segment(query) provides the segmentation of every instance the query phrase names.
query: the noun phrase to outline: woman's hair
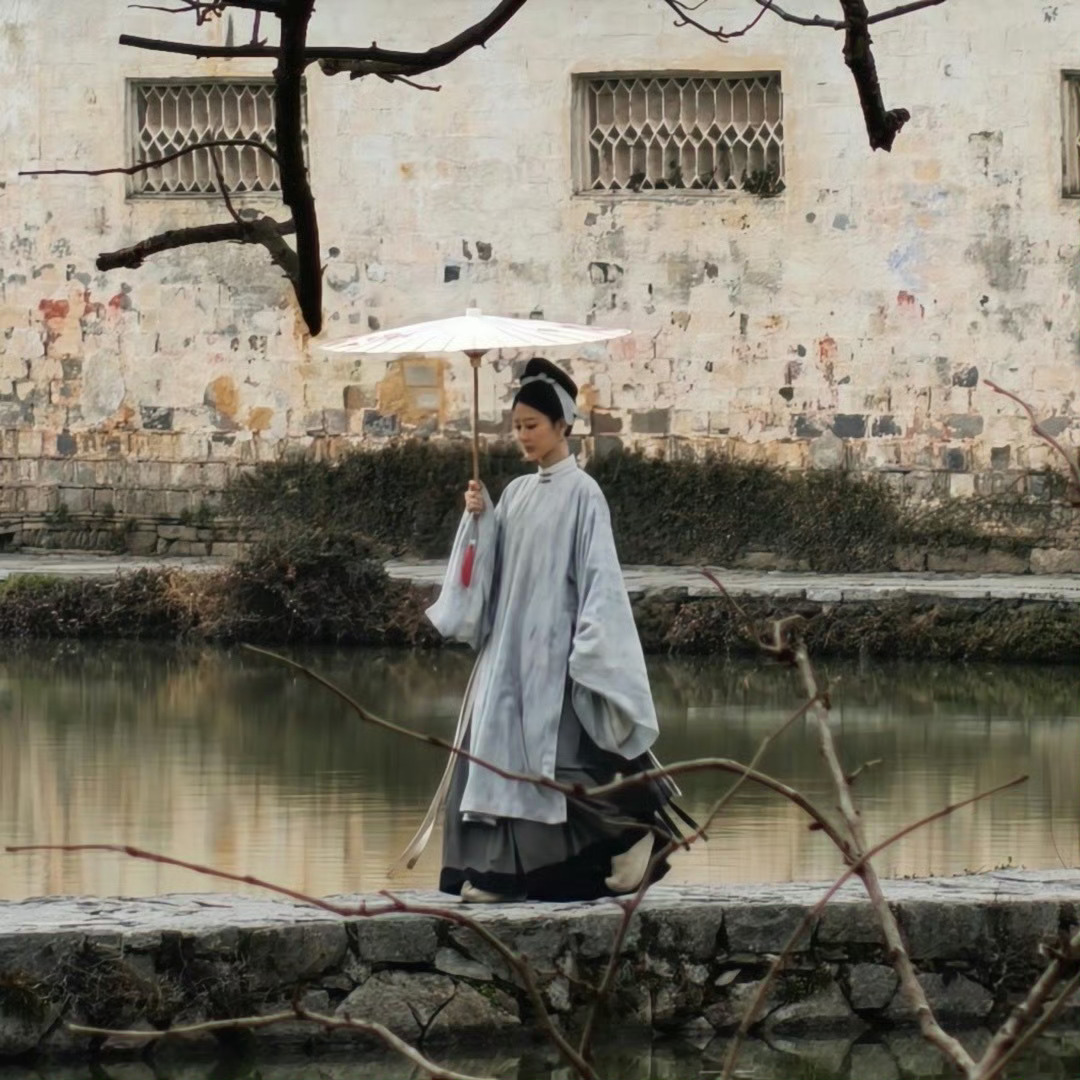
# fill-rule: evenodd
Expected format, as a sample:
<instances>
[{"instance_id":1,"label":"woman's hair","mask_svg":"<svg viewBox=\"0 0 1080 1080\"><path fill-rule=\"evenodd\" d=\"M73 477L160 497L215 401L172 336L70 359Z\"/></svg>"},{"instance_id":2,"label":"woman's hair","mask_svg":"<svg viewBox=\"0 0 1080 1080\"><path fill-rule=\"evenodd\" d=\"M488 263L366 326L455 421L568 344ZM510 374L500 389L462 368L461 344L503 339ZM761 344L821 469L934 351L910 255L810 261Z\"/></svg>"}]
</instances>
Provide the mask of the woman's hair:
<instances>
[{"instance_id":1,"label":"woman's hair","mask_svg":"<svg viewBox=\"0 0 1080 1080\"><path fill-rule=\"evenodd\" d=\"M573 422L573 414L568 416L566 406L555 386L564 390L571 404L576 400L578 389L576 384L564 370L544 358L534 357L528 361L521 377L522 385L515 395L511 405L524 404L546 415L552 422L563 421L568 435Z\"/></svg>"}]
</instances>

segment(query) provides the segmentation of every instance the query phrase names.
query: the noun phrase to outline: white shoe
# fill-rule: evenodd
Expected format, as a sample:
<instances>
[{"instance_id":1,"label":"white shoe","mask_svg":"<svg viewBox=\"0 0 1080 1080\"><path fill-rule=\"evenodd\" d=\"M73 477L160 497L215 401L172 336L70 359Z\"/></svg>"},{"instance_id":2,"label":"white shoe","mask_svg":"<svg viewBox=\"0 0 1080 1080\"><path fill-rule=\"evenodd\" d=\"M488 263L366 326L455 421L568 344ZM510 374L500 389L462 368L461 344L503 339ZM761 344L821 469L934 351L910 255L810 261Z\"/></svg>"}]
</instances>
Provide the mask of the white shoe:
<instances>
[{"instance_id":1,"label":"white shoe","mask_svg":"<svg viewBox=\"0 0 1080 1080\"><path fill-rule=\"evenodd\" d=\"M652 854L653 838L652 833L647 833L627 851L612 858L612 874L605 879L605 884L613 893L626 893L634 891L639 887L645 875Z\"/></svg>"},{"instance_id":2,"label":"white shoe","mask_svg":"<svg viewBox=\"0 0 1080 1080\"><path fill-rule=\"evenodd\" d=\"M486 891L473 886L469 881L462 885L460 892L460 897L463 903L500 903L513 902L516 897Z\"/></svg>"}]
</instances>

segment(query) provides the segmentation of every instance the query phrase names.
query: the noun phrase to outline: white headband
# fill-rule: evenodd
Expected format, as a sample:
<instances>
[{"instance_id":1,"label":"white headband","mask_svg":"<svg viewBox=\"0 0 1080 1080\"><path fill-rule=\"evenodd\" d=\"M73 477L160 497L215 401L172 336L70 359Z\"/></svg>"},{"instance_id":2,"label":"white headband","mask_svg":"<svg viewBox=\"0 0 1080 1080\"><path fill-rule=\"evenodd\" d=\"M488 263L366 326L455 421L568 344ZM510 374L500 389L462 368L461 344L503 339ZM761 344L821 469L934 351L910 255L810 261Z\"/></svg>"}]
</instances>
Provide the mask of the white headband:
<instances>
[{"instance_id":1,"label":"white headband","mask_svg":"<svg viewBox=\"0 0 1080 1080\"><path fill-rule=\"evenodd\" d=\"M567 391L557 380L546 374L537 374L524 377L520 381L520 387L524 388L527 384L539 381L544 382L553 387L563 412L563 419L569 427L576 418L584 419L583 415L578 412L574 400Z\"/></svg>"}]
</instances>

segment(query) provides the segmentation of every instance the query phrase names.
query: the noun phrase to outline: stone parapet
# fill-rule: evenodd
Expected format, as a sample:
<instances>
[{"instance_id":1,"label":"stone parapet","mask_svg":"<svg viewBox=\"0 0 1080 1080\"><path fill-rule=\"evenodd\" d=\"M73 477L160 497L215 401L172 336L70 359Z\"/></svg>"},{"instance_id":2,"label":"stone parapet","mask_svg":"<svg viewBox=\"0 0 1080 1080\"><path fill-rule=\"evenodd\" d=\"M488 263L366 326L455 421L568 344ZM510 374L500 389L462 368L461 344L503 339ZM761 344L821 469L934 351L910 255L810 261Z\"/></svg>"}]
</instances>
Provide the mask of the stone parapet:
<instances>
[{"instance_id":1,"label":"stone parapet","mask_svg":"<svg viewBox=\"0 0 1080 1080\"><path fill-rule=\"evenodd\" d=\"M287 1010L295 999L312 1011L376 1020L411 1041L428 1044L468 1039L501 1045L535 1032L536 1018L528 996L503 959L471 929L430 915L400 914L342 918L285 900L201 894L129 899L59 897L0 903L0 1059L33 1054L87 1056L92 1042L67 1031L65 1020L128 1029ZM624 1033L684 1032L699 1044L734 1028L774 957L825 890L825 884L653 888L623 942L610 1010ZM1006 871L944 879L887 881L886 889L922 983L941 1020L960 1026L992 1024L1023 994L1045 964L1039 948L1080 923L1080 870L1036 872ZM849 884L816 919L769 995L759 1031L771 1038L831 1032L851 1034L908 1028L916 1021L897 987L880 931L861 889ZM569 1030L582 1022L593 983L610 954L622 910L609 901L569 904L512 904L463 910L531 963L549 1011ZM266 1046L358 1038L349 1034L328 1036L293 1022L252 1033ZM401 893L402 900L462 910L456 900L430 893ZM384 903L377 897L343 897L337 901L377 909ZM94 1052L121 1051L108 1043Z\"/></svg>"}]
</instances>

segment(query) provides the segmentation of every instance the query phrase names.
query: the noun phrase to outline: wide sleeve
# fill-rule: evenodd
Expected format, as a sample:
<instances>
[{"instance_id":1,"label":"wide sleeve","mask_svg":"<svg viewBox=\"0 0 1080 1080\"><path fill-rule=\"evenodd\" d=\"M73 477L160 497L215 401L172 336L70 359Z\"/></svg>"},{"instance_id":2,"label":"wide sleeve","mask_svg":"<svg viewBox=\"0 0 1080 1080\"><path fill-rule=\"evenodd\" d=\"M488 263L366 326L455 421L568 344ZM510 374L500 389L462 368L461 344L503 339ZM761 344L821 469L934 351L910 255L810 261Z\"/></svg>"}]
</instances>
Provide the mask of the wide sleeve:
<instances>
[{"instance_id":1,"label":"wide sleeve","mask_svg":"<svg viewBox=\"0 0 1080 1080\"><path fill-rule=\"evenodd\" d=\"M425 613L429 620L444 638L468 644L478 651L490 628L490 610L498 562L499 513L492 503L486 488L482 486L485 508L482 514L463 513L457 532L439 598ZM462 580L462 570L470 545L475 545L470 583L466 586Z\"/></svg>"},{"instance_id":2,"label":"wide sleeve","mask_svg":"<svg viewBox=\"0 0 1080 1080\"><path fill-rule=\"evenodd\" d=\"M578 597L576 624L569 661L573 705L583 727L600 748L632 759L647 751L658 735L658 725L641 646L617 556L606 502L598 489L585 497L578 516L574 560Z\"/></svg>"}]
</instances>

